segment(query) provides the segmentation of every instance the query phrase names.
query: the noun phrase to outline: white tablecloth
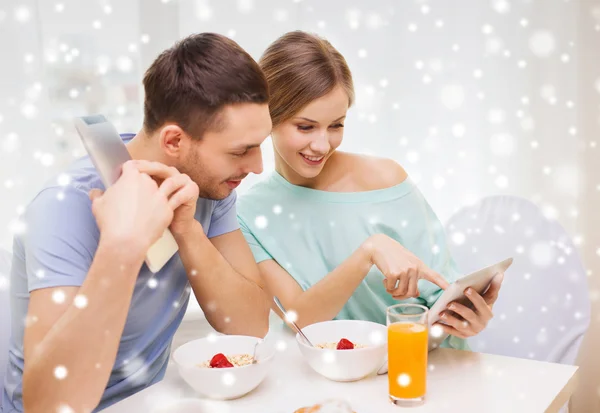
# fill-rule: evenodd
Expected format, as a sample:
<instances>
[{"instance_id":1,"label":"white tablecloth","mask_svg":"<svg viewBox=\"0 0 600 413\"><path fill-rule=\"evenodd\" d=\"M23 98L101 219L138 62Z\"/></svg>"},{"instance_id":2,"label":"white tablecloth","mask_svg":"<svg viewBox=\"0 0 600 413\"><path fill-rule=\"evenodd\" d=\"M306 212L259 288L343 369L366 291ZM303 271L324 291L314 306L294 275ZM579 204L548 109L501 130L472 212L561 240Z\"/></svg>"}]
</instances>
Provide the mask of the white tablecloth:
<instances>
[{"instance_id":1,"label":"white tablecloth","mask_svg":"<svg viewBox=\"0 0 600 413\"><path fill-rule=\"evenodd\" d=\"M416 413L434 412L439 413L518 413L557 412L572 394L577 367L478 353L439 348L429 354L428 388L425 405L409 410ZM383 413L404 410L393 405L387 399L387 375L369 377L357 382L341 383L331 381L317 374L304 362L295 342L289 335L284 335L285 348L277 353L268 376L259 387L245 397L230 401L214 401L200 398L180 377L174 364L170 364L164 380L106 409L105 413L150 413L154 411L176 413L182 411L172 404L188 398L187 403L196 406L192 411L200 413L292 413L299 407L310 405L332 398L346 400L357 413Z\"/></svg>"}]
</instances>

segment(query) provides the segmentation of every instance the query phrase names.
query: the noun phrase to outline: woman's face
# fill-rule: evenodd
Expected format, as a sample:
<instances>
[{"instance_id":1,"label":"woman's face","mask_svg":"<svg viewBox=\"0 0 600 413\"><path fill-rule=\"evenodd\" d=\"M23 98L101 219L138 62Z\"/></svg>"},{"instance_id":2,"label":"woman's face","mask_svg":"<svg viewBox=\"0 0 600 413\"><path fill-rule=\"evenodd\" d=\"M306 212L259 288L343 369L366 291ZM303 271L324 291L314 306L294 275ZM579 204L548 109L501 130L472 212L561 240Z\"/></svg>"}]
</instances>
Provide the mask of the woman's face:
<instances>
[{"instance_id":1,"label":"woman's face","mask_svg":"<svg viewBox=\"0 0 600 413\"><path fill-rule=\"evenodd\" d=\"M348 109L349 99L343 88L338 86L326 95L311 102L292 118L275 127L271 132L276 154L283 161L282 165L288 172L297 174L301 178L309 179L315 177L320 173L331 154L338 148L342 141L345 116Z\"/></svg>"}]
</instances>

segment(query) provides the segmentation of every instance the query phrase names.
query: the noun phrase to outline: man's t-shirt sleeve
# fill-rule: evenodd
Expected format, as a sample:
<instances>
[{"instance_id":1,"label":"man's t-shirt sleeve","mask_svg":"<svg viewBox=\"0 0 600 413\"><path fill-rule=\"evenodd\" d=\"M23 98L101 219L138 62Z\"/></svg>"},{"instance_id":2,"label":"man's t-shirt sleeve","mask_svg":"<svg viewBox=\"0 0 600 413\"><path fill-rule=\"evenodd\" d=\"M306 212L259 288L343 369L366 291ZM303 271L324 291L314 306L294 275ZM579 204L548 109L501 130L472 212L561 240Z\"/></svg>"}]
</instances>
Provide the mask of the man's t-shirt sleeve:
<instances>
[{"instance_id":1,"label":"man's t-shirt sleeve","mask_svg":"<svg viewBox=\"0 0 600 413\"><path fill-rule=\"evenodd\" d=\"M26 228L22 238L29 292L37 289L64 286L80 286L85 279L90 267L97 248L99 237L99 231L94 217L91 210L91 202L86 192L69 186L45 189L30 204L24 216Z\"/></svg>"},{"instance_id":2,"label":"man's t-shirt sleeve","mask_svg":"<svg viewBox=\"0 0 600 413\"><path fill-rule=\"evenodd\" d=\"M210 225L207 237L210 238L216 237L239 229L239 224L237 219L236 204L237 196L234 190L228 197L222 200L218 201L212 213Z\"/></svg>"}]
</instances>

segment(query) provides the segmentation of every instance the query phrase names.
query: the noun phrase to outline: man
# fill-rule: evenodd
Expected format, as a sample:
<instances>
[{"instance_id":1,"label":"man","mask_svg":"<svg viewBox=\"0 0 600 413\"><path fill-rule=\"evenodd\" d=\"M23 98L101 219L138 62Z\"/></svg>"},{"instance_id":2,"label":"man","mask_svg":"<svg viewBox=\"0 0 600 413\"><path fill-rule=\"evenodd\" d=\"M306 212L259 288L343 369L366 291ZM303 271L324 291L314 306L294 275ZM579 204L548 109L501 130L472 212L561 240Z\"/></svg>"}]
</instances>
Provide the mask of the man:
<instances>
[{"instance_id":1,"label":"man","mask_svg":"<svg viewBox=\"0 0 600 413\"><path fill-rule=\"evenodd\" d=\"M166 370L172 338L184 315L191 288L212 327L226 334L264 336L268 329L269 303L249 248L237 226L234 189L248 173L262 173L260 145L271 131L266 80L255 61L233 41L217 34L204 33L188 37L158 56L144 76L144 126L137 135L123 135L133 160L125 164L119 181L104 192L99 176L88 158L77 161L61 179L52 181L34 198L24 215L28 231L15 237L11 285L12 333L3 404L4 412L88 412L106 407L160 380ZM179 252L155 275L143 264L146 251L168 226L179 245Z\"/></svg>"}]
</instances>

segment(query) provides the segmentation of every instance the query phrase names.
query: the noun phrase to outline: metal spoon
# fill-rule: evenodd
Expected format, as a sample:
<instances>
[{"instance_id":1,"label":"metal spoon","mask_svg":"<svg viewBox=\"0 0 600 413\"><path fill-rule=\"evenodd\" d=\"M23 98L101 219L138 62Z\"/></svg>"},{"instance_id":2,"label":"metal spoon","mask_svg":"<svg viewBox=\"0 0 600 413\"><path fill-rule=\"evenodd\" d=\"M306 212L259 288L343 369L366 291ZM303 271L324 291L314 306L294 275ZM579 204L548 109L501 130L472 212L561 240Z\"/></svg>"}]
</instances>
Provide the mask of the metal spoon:
<instances>
[{"instance_id":1,"label":"metal spoon","mask_svg":"<svg viewBox=\"0 0 600 413\"><path fill-rule=\"evenodd\" d=\"M285 309L279 299L275 296L274 297L274 301L277 306L279 309L283 314L287 322L290 323L293 327L305 341L309 346L314 347L314 346L306 336L295 322L290 320Z\"/></svg>"},{"instance_id":2,"label":"metal spoon","mask_svg":"<svg viewBox=\"0 0 600 413\"><path fill-rule=\"evenodd\" d=\"M257 364L258 362L257 358L256 357L257 347L264 342L262 341L264 340L259 340L255 345L254 347L252 359L252 364Z\"/></svg>"}]
</instances>

